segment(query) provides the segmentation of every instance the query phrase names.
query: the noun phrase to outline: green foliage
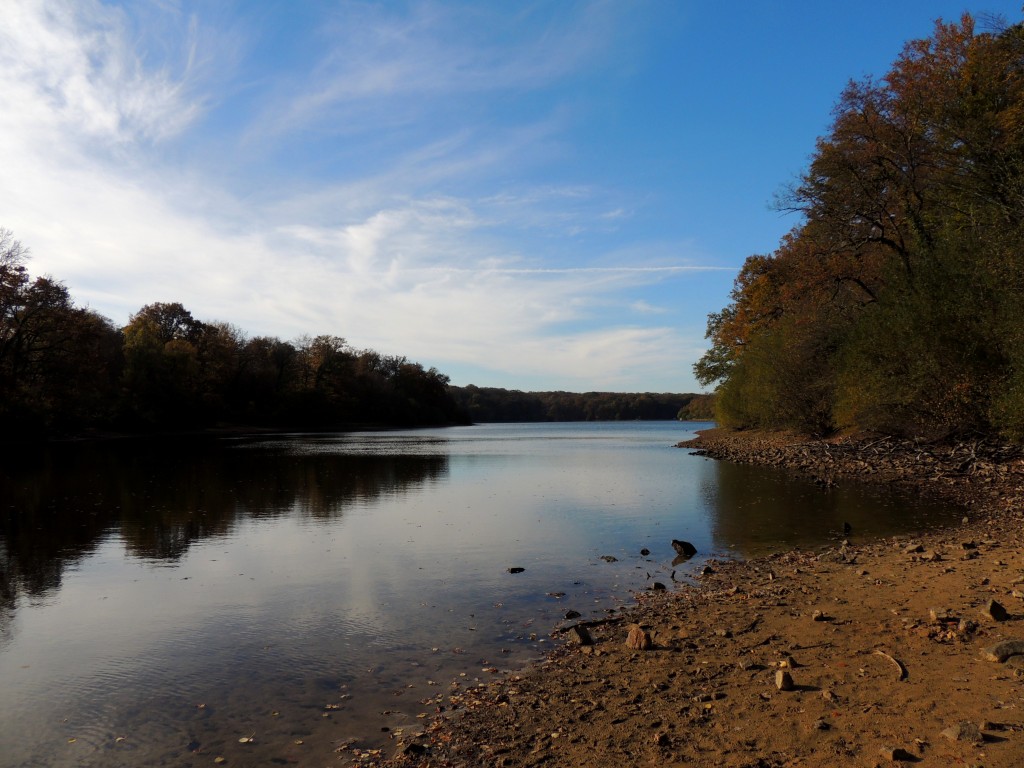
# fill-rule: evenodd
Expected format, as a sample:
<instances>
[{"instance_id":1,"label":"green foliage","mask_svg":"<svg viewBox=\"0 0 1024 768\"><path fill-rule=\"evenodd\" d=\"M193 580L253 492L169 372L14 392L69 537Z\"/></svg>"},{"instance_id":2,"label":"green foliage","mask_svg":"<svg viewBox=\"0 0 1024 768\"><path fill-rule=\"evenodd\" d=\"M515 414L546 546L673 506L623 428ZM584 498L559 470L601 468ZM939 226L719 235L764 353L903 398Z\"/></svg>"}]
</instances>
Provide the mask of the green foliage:
<instances>
[{"instance_id":1,"label":"green foliage","mask_svg":"<svg viewBox=\"0 0 1024 768\"><path fill-rule=\"evenodd\" d=\"M828 365L835 345L834 335L826 324L801 323L793 318L786 318L751 339L730 375L719 389L716 408L719 422L725 426L746 427L753 426L770 429L792 427L814 434L826 433L831 427L831 403L832 375Z\"/></svg>"},{"instance_id":2,"label":"green foliage","mask_svg":"<svg viewBox=\"0 0 1024 768\"><path fill-rule=\"evenodd\" d=\"M838 426L857 426L894 434L932 438L989 430L990 396L1007 367L1000 349L998 287L992 284L990 275L977 268L977 261L953 255L919 271L913 283L894 278L886 299L863 313L837 365L840 372L835 416Z\"/></svg>"}]
</instances>

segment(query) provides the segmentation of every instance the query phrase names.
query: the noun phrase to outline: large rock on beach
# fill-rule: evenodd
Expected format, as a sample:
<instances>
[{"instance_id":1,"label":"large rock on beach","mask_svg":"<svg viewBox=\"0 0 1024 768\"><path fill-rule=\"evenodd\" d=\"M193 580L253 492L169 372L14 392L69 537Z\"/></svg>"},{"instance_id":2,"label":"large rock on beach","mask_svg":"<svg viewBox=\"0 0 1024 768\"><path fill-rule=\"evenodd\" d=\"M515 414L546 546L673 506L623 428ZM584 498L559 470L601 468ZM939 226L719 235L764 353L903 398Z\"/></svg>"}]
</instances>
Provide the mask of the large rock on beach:
<instances>
[{"instance_id":1,"label":"large rock on beach","mask_svg":"<svg viewBox=\"0 0 1024 768\"><path fill-rule=\"evenodd\" d=\"M626 641L626 646L634 650L650 650L653 646L653 641L649 632L637 624L632 624L629 629Z\"/></svg>"}]
</instances>

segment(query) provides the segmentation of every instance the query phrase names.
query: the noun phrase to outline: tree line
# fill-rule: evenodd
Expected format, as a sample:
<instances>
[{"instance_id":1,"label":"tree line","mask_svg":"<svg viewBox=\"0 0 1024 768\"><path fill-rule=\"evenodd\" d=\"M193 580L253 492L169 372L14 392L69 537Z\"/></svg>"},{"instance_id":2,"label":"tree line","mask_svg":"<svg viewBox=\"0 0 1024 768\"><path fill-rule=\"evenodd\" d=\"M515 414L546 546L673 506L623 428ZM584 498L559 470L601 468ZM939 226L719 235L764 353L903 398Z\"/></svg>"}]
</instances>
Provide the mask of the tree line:
<instances>
[{"instance_id":1,"label":"tree line","mask_svg":"<svg viewBox=\"0 0 1024 768\"><path fill-rule=\"evenodd\" d=\"M49 277L30 277L26 265L28 252L9 230L0 229L0 440L106 430L133 432L192 429L228 425L326 429L356 424L403 425L466 423L466 416L448 393L449 377L405 358L352 348L342 337L332 335L304 336L291 342L268 336L249 337L229 323L198 321L181 303L152 303L140 308L123 328L88 308L76 306L65 285Z\"/></svg>"},{"instance_id":2,"label":"tree line","mask_svg":"<svg viewBox=\"0 0 1024 768\"><path fill-rule=\"evenodd\" d=\"M728 306L708 317L709 350L694 366L699 382L716 387L719 422L736 427L793 428L816 434L857 428L930 439L973 433L1024 441L1024 26L1014 23L979 31L971 15L953 23L937 22L932 36L908 42L884 78L850 82L837 103L829 133L819 139L806 171L778 198L779 208L800 213L802 219L771 254L749 256L735 282Z\"/></svg>"},{"instance_id":3,"label":"tree line","mask_svg":"<svg viewBox=\"0 0 1024 768\"><path fill-rule=\"evenodd\" d=\"M471 385L466 387L450 387L450 391L456 402L474 422L537 422L582 421L661 420L681 419L692 420L709 419L713 417L712 397L708 395L690 394L590 392L574 393L561 391L541 392L526 392L496 388L483 388Z\"/></svg>"}]
</instances>

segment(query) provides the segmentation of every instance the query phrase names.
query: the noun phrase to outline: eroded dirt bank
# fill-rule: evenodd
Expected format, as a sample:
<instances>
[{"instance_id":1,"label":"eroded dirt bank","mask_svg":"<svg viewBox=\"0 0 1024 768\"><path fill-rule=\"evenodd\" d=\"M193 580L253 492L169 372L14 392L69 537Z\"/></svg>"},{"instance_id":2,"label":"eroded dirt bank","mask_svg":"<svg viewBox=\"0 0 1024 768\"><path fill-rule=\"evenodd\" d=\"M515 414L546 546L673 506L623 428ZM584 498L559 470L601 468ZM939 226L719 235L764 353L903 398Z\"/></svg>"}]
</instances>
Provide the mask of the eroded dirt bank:
<instances>
[{"instance_id":1,"label":"eroded dirt bank","mask_svg":"<svg viewBox=\"0 0 1024 768\"><path fill-rule=\"evenodd\" d=\"M496 683L467 690L456 686L430 703L435 714L423 733L395 738L391 766L865 766L910 763L1016 768L1024 763L1024 654L1005 657L1006 641L1024 641L1024 466L1015 452L981 444L960 447L890 446L876 440L821 444L788 435L737 435L715 431L691 446L713 456L787 466L829 483L869 475L883 482L905 482L970 506L960 527L894 539L862 542L852 530L846 542L826 551L785 553L747 562L712 562L697 584L641 595L631 614L586 627L593 645L568 642L541 665ZM629 648L625 641L634 623L651 637L651 648Z\"/></svg>"}]
</instances>

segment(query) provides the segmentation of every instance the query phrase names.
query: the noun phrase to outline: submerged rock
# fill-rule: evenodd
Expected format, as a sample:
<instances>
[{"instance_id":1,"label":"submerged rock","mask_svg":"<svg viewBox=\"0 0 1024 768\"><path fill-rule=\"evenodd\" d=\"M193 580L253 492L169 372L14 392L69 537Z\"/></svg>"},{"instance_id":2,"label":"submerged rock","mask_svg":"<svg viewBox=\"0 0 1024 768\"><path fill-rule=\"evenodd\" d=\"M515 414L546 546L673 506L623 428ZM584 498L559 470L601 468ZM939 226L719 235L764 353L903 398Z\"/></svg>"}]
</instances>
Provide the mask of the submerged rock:
<instances>
[{"instance_id":1,"label":"submerged rock","mask_svg":"<svg viewBox=\"0 0 1024 768\"><path fill-rule=\"evenodd\" d=\"M681 556L687 558L692 557L697 554L697 550L695 546L689 542L680 540L673 539L671 543L674 550Z\"/></svg>"}]
</instances>

